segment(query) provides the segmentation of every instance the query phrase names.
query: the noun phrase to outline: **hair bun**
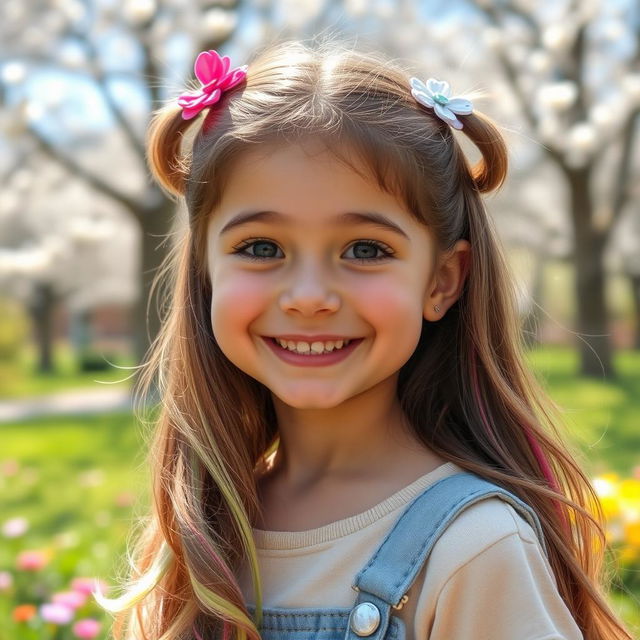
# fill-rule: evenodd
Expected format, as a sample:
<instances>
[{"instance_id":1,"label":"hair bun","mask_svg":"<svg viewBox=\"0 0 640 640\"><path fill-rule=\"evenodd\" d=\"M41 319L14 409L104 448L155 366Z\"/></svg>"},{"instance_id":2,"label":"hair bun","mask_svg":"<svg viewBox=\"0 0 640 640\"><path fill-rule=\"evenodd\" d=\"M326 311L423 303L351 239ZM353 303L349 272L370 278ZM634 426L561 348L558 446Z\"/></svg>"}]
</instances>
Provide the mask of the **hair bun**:
<instances>
[{"instance_id":1,"label":"hair bun","mask_svg":"<svg viewBox=\"0 0 640 640\"><path fill-rule=\"evenodd\" d=\"M188 173L188 161L183 156L181 150L184 132L195 122L200 122L199 117L188 121L182 118L182 109L172 103L155 112L151 120L148 131L146 144L148 165L154 177L163 188L170 194L178 196L184 195L186 177Z\"/></svg>"},{"instance_id":2,"label":"hair bun","mask_svg":"<svg viewBox=\"0 0 640 640\"><path fill-rule=\"evenodd\" d=\"M475 110L471 115L463 116L464 122L463 133L472 141L482 154L482 159L469 170L479 192L488 193L501 187L505 180L508 168L508 153L504 138L493 121L487 116Z\"/></svg>"}]
</instances>

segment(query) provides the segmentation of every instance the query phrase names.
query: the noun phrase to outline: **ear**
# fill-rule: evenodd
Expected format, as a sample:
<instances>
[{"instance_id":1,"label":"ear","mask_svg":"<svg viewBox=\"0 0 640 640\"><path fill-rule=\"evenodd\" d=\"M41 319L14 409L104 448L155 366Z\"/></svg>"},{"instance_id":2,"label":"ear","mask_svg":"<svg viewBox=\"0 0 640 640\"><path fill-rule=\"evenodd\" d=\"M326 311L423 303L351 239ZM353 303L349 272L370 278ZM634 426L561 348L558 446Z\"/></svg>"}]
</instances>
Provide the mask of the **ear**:
<instances>
[{"instance_id":1,"label":"ear","mask_svg":"<svg viewBox=\"0 0 640 640\"><path fill-rule=\"evenodd\" d=\"M434 322L441 319L449 308L454 304L461 294L469 269L471 261L471 244L466 240L458 240L452 248L438 256L434 273L425 295L423 314L426 320ZM439 311L434 310L437 305Z\"/></svg>"}]
</instances>

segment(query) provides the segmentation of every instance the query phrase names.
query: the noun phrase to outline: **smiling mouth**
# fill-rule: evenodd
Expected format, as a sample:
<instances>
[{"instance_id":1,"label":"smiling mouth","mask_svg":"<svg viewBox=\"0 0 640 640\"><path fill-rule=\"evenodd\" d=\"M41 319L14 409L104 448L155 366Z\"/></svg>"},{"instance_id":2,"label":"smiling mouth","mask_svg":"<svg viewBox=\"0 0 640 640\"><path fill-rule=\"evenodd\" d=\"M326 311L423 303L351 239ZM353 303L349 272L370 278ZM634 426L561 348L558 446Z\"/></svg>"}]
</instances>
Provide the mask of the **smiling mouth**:
<instances>
[{"instance_id":1,"label":"smiling mouth","mask_svg":"<svg viewBox=\"0 0 640 640\"><path fill-rule=\"evenodd\" d=\"M307 355L311 356L316 355L325 355L331 353L340 351L348 347L351 343L360 342L362 338L341 339L317 341L284 340L273 337L264 337L268 340L281 349L300 355ZM287 346L280 343L288 343L292 342L296 344L302 342L309 345L309 350L305 351L299 351L297 349L291 349ZM324 349L320 352L319 352L311 347L316 342L321 342L322 344L333 343L333 346L329 349ZM339 347L335 344L340 342L343 344Z\"/></svg>"}]
</instances>

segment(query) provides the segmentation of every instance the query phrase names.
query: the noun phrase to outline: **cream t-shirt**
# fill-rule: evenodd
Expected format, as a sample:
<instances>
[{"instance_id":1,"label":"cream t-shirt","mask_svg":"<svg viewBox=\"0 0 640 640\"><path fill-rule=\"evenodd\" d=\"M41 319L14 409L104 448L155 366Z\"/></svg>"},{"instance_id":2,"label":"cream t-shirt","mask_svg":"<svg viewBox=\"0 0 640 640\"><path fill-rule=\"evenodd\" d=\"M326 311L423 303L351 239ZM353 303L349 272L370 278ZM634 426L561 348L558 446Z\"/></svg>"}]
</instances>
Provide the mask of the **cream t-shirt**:
<instances>
[{"instance_id":1,"label":"cream t-shirt","mask_svg":"<svg viewBox=\"0 0 640 640\"><path fill-rule=\"evenodd\" d=\"M408 640L582 640L583 636L558 592L555 579L531 526L505 501L494 496L470 506L453 521L435 544L430 556L407 593L408 601L401 610L392 612L404 620ZM370 558L411 501L437 480L465 470L450 462L435 469L366 511L315 529L294 532L253 529L262 584L263 607L303 608L352 607L358 594L350 587L354 577ZM255 605L253 586L246 565L238 578L247 603Z\"/></svg>"}]
</instances>

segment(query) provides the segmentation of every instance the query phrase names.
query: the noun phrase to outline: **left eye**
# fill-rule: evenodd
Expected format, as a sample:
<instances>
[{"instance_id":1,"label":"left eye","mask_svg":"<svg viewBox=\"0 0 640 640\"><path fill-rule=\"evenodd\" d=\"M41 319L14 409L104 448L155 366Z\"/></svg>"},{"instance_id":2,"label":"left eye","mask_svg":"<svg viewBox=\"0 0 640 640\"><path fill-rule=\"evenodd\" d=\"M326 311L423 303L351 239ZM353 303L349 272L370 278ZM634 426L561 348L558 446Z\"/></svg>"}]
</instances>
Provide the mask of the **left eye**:
<instances>
[{"instance_id":1,"label":"left eye","mask_svg":"<svg viewBox=\"0 0 640 640\"><path fill-rule=\"evenodd\" d=\"M233 253L254 260L264 261L276 258L272 253L274 247L278 249L277 245L272 241L264 239L257 239L246 241L237 247ZM377 262L384 260L393 256L393 250L383 243L371 240L361 240L352 244L347 251L364 246L364 253L370 255L363 257L355 257L350 259L365 263ZM247 250L251 246L256 253L248 253ZM383 254L379 256L375 255L378 251Z\"/></svg>"}]
</instances>

